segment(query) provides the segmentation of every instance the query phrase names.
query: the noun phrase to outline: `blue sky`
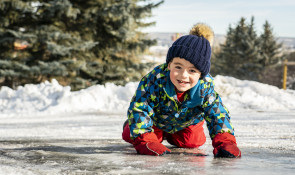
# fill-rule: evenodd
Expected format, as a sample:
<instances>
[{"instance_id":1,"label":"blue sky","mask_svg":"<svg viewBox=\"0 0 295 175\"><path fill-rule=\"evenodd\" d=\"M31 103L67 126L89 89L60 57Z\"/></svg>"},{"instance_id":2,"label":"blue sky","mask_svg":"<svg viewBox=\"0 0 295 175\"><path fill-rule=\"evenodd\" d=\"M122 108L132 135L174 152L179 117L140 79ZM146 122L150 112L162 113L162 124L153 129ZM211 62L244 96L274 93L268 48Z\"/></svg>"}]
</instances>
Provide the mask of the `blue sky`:
<instances>
[{"instance_id":1,"label":"blue sky","mask_svg":"<svg viewBox=\"0 0 295 175\"><path fill-rule=\"evenodd\" d=\"M255 19L255 27L258 34L262 33L262 27L266 20L268 20L272 26L274 35L280 37L295 37L295 0L206 0L165 0L164 4L153 10L153 16L146 21L156 21L156 25L143 30L146 32L174 32L187 33L195 23L202 22L211 26L216 34L226 34L229 25L235 26L237 24L241 17L245 17L249 23L252 15ZM152 0L152 2L159 2L159 0Z\"/></svg>"}]
</instances>

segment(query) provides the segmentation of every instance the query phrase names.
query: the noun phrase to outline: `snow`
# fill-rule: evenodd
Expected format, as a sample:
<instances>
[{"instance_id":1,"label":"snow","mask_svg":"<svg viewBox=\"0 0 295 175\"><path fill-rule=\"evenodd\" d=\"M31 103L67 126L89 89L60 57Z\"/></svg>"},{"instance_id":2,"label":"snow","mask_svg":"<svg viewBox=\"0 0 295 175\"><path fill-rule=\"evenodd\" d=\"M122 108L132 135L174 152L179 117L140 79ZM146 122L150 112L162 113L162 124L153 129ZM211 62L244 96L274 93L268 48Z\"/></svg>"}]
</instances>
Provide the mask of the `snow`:
<instances>
[{"instance_id":1,"label":"snow","mask_svg":"<svg viewBox=\"0 0 295 175\"><path fill-rule=\"evenodd\" d=\"M38 85L28 84L22 87L22 85L15 90L6 87L2 87L0 93L0 116L32 114L47 114L66 113L70 112L74 113L93 112L116 113L124 113L128 107L130 100L135 92L138 84L137 82L131 82L123 86L117 86L111 83L107 83L106 85L96 85L83 90L73 92L68 86L64 87L58 84L57 80L52 80L52 82L47 81ZM264 111L295 111L295 90L283 90L276 87L256 82L236 79L232 77L221 76L219 75L215 77L216 91L219 92L225 105L232 111L243 111L247 110Z\"/></svg>"},{"instance_id":2,"label":"snow","mask_svg":"<svg viewBox=\"0 0 295 175\"><path fill-rule=\"evenodd\" d=\"M277 88L277 87L264 84L257 82L244 80L244 81L236 79L232 77L226 77L217 75L215 78L216 87L216 91L220 93L223 101L224 101L225 105L228 105L230 109L237 111L245 110L246 109L250 110L263 111L295 111L295 99L294 101L295 94L295 90L285 90Z\"/></svg>"},{"instance_id":3,"label":"snow","mask_svg":"<svg viewBox=\"0 0 295 175\"><path fill-rule=\"evenodd\" d=\"M295 161L294 146L295 136L295 90L283 90L273 86L251 81L244 81L230 77L217 75L215 79L216 89L220 94L224 103L231 112L232 121L235 128L237 141L242 153L242 158L237 160L214 159L212 155L212 148L207 129L205 129L207 140L206 144L200 148L210 156L202 157L195 157L175 154L167 155L158 158L147 156L137 156L133 147L121 140L122 125L126 118L126 111L139 82L131 82L123 86L118 86L111 83L104 85L97 85L78 91L71 91L70 87L63 87L55 80L35 85L31 84L19 87L15 90L5 87L1 87L0 94L0 174L132 174L131 172L143 174L192 174L196 172L203 174L280 174L283 170L285 174L293 174Z\"/></svg>"}]
</instances>

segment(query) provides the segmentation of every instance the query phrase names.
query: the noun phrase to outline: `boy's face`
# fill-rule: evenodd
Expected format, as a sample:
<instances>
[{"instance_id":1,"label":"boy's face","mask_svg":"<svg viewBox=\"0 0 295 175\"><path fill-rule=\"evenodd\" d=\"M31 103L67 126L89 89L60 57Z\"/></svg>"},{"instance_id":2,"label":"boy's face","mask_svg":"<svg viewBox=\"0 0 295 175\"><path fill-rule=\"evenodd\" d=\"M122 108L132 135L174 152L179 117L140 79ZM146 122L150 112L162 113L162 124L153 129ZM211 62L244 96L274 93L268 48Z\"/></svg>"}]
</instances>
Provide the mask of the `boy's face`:
<instances>
[{"instance_id":1,"label":"boy's face","mask_svg":"<svg viewBox=\"0 0 295 175\"><path fill-rule=\"evenodd\" d=\"M188 61L184 59L177 57L176 57L168 64L168 68L170 71L170 78L172 82L179 92L184 92L190 89L196 85L201 75L201 73L197 68L196 70L195 66Z\"/></svg>"}]
</instances>

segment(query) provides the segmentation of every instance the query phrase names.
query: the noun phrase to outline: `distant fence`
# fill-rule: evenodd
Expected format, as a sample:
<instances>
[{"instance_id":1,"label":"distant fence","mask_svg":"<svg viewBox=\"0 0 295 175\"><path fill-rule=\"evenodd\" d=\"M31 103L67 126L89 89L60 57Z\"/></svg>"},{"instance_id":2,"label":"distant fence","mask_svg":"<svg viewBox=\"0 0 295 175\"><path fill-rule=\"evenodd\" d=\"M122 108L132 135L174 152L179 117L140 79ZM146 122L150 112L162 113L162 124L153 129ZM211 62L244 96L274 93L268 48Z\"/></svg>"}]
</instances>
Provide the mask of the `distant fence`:
<instances>
[{"instance_id":1,"label":"distant fence","mask_svg":"<svg viewBox=\"0 0 295 175\"><path fill-rule=\"evenodd\" d=\"M284 65L283 80L283 89L286 90L287 76L287 72L288 66L295 66L295 62L288 62L288 60L286 60L284 61Z\"/></svg>"}]
</instances>

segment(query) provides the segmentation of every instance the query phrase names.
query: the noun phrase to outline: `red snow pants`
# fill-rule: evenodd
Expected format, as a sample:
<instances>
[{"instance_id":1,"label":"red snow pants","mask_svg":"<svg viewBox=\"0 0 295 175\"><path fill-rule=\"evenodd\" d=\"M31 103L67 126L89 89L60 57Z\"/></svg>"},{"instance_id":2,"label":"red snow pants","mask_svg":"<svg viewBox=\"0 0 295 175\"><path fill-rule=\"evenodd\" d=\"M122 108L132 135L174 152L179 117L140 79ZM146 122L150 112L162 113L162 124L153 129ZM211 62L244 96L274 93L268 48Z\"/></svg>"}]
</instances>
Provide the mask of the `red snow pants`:
<instances>
[{"instance_id":1,"label":"red snow pants","mask_svg":"<svg viewBox=\"0 0 295 175\"><path fill-rule=\"evenodd\" d=\"M169 134L154 126L153 125L154 132L157 136L158 138L160 143L165 139L172 145L174 145L181 148L196 148L202 145L206 142L206 138L203 127L204 121L202 121L196 125L192 125L188 127L173 134ZM127 142L133 144L133 141L130 137L130 131L129 126L127 123L123 129L122 138Z\"/></svg>"}]
</instances>

